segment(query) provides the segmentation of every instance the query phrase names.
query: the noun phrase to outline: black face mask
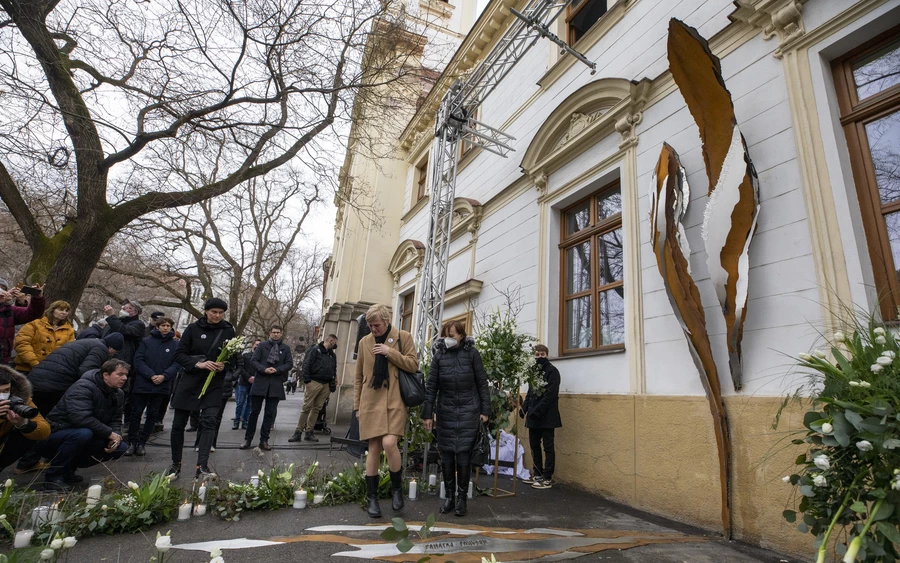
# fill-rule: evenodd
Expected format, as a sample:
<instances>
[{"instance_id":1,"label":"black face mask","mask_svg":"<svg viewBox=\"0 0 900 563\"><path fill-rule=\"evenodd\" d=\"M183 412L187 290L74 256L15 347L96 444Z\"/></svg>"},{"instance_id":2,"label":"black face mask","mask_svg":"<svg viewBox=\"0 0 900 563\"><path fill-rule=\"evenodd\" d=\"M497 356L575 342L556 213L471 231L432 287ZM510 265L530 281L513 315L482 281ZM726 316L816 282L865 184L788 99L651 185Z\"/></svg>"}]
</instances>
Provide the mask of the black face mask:
<instances>
[{"instance_id":1,"label":"black face mask","mask_svg":"<svg viewBox=\"0 0 900 563\"><path fill-rule=\"evenodd\" d=\"M536 358L536 362L539 366L543 367L549 362L549 358Z\"/></svg>"},{"instance_id":2,"label":"black face mask","mask_svg":"<svg viewBox=\"0 0 900 563\"><path fill-rule=\"evenodd\" d=\"M338 346L339 345L335 344L334 345L331 349L332 352L336 351Z\"/></svg>"}]
</instances>

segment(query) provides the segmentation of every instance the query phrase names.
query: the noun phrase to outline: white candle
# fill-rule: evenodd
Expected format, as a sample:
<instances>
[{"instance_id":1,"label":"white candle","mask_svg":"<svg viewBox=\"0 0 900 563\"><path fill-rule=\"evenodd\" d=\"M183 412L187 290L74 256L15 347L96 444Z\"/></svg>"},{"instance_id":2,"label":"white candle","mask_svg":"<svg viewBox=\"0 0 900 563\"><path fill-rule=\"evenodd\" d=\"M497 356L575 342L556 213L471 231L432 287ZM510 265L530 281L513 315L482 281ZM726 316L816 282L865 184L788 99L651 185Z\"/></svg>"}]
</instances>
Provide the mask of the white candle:
<instances>
[{"instance_id":1,"label":"white candle","mask_svg":"<svg viewBox=\"0 0 900 563\"><path fill-rule=\"evenodd\" d=\"M207 489L204 483L199 487L198 491L198 495L200 503L205 503Z\"/></svg>"},{"instance_id":2,"label":"white candle","mask_svg":"<svg viewBox=\"0 0 900 563\"><path fill-rule=\"evenodd\" d=\"M203 516L206 514L207 510L207 506L208 505L200 503L202 504L197 504L194 508L193 514L196 516Z\"/></svg>"},{"instance_id":3,"label":"white candle","mask_svg":"<svg viewBox=\"0 0 900 563\"><path fill-rule=\"evenodd\" d=\"M41 525L49 520L50 507L44 506L40 506L33 509L32 514L32 523L34 528L40 528Z\"/></svg>"},{"instance_id":4,"label":"white candle","mask_svg":"<svg viewBox=\"0 0 900 563\"><path fill-rule=\"evenodd\" d=\"M178 520L181 521L189 520L191 516L191 505L186 500L185 503L179 507L178 514Z\"/></svg>"},{"instance_id":5,"label":"white candle","mask_svg":"<svg viewBox=\"0 0 900 563\"><path fill-rule=\"evenodd\" d=\"M440 485L440 493L439 498L441 499L445 499L446 497L445 488L445 484L443 480Z\"/></svg>"},{"instance_id":6,"label":"white candle","mask_svg":"<svg viewBox=\"0 0 900 563\"><path fill-rule=\"evenodd\" d=\"M417 500L417 484L415 480L416 479L412 479L409 484L409 489L408 496L409 500Z\"/></svg>"},{"instance_id":7,"label":"white candle","mask_svg":"<svg viewBox=\"0 0 900 563\"><path fill-rule=\"evenodd\" d=\"M324 500L324 493L316 493L314 494L314 498L313 500L314 504L319 504L323 502Z\"/></svg>"},{"instance_id":8,"label":"white candle","mask_svg":"<svg viewBox=\"0 0 900 563\"><path fill-rule=\"evenodd\" d=\"M19 548L25 548L30 546L34 532L31 530L21 530L16 533L13 547L18 549Z\"/></svg>"},{"instance_id":9,"label":"white candle","mask_svg":"<svg viewBox=\"0 0 900 563\"><path fill-rule=\"evenodd\" d=\"M50 523L54 524L58 523L61 518L61 514L58 508L58 503L53 503L50 507L48 513L48 519Z\"/></svg>"},{"instance_id":10,"label":"white candle","mask_svg":"<svg viewBox=\"0 0 900 563\"><path fill-rule=\"evenodd\" d=\"M307 492L302 489L295 491L294 496L293 508L298 509L305 509L307 505Z\"/></svg>"},{"instance_id":11,"label":"white candle","mask_svg":"<svg viewBox=\"0 0 900 563\"><path fill-rule=\"evenodd\" d=\"M259 475L255 475L250 477L250 484L253 486L259 486Z\"/></svg>"},{"instance_id":12,"label":"white candle","mask_svg":"<svg viewBox=\"0 0 900 563\"><path fill-rule=\"evenodd\" d=\"M469 483L467 497L470 499L474 498L473 497L473 483L471 480Z\"/></svg>"},{"instance_id":13,"label":"white candle","mask_svg":"<svg viewBox=\"0 0 900 563\"><path fill-rule=\"evenodd\" d=\"M435 487L437 483L437 477L435 474L431 474L428 479L428 483L429 487Z\"/></svg>"},{"instance_id":14,"label":"white candle","mask_svg":"<svg viewBox=\"0 0 900 563\"><path fill-rule=\"evenodd\" d=\"M99 502L101 497L102 492L102 488L100 484L96 484L89 487L87 493L87 498L86 503L88 507L92 507L96 506Z\"/></svg>"}]
</instances>

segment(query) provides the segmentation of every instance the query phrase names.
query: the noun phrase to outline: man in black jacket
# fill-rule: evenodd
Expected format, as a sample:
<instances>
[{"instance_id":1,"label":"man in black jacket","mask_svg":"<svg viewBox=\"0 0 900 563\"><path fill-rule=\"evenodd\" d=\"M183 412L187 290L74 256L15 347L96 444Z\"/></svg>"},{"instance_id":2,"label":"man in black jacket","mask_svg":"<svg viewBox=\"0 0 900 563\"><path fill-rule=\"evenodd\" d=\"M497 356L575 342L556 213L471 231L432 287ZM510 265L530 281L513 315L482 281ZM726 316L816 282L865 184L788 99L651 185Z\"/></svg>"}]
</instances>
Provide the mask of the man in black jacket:
<instances>
[{"instance_id":1,"label":"man in black jacket","mask_svg":"<svg viewBox=\"0 0 900 563\"><path fill-rule=\"evenodd\" d=\"M115 316L113 307L109 305L104 306L104 312L109 315L106 319L109 329L109 333L121 333L125 340L125 345L116 358L133 365L136 352L146 334L146 326L140 318L142 308L139 302L135 300L126 300L122 303L121 316ZM124 414L126 420L130 419L132 403L131 396L136 374L133 369L129 374L128 379L123 389L126 395Z\"/></svg>"},{"instance_id":2,"label":"man in black jacket","mask_svg":"<svg viewBox=\"0 0 900 563\"><path fill-rule=\"evenodd\" d=\"M105 362L99 369L90 371L69 388L48 417L52 432L47 440L41 443L38 448L43 456L52 460L51 466L45 473L44 490L65 491L70 489L70 485L82 481L82 477L75 475L76 468L89 467L99 462L117 459L125 453L127 446L121 437L121 422L125 395L121 389L125 383L130 366L121 360L112 359Z\"/></svg>"},{"instance_id":3,"label":"man in black jacket","mask_svg":"<svg viewBox=\"0 0 900 563\"><path fill-rule=\"evenodd\" d=\"M176 477L180 475L185 428L192 411L200 411L200 433L197 440L198 454L195 477L215 477L208 467L209 454L215 435L216 425L221 407L226 368L233 369L237 357L225 363L216 361L226 341L235 338L235 328L224 318L228 305L223 299L209 298L204 305L205 315L188 326L184 332L175 353L175 360L185 370L172 395L171 405L175 410L171 428L171 440L172 464L166 473ZM207 390L200 395L211 371L213 376Z\"/></svg>"},{"instance_id":4,"label":"man in black jacket","mask_svg":"<svg viewBox=\"0 0 900 563\"><path fill-rule=\"evenodd\" d=\"M272 449L268 442L277 414L278 401L286 399L284 384L293 365L293 361L289 347L282 342L283 330L281 326L273 326L270 330L269 339L258 346L252 358L250 372L253 378L250 392L251 412L244 440L239 449L249 449L256 430L257 422L265 400L265 412L260 433L259 448L268 452Z\"/></svg>"},{"instance_id":5,"label":"man in black jacket","mask_svg":"<svg viewBox=\"0 0 900 563\"><path fill-rule=\"evenodd\" d=\"M289 442L307 441L318 442L314 434L315 421L330 393L336 391L336 355L334 351L337 345L337 337L333 334L329 334L324 341L308 351L302 367L302 375L304 383L304 402L296 429Z\"/></svg>"},{"instance_id":6,"label":"man in black jacket","mask_svg":"<svg viewBox=\"0 0 900 563\"><path fill-rule=\"evenodd\" d=\"M235 401L235 415L232 430L238 430L241 426L246 431L251 412L249 392L254 379L251 373L252 369L252 360L253 354L261 342L256 339L250 351L243 354L237 369L239 376L235 383L235 389L234 393Z\"/></svg>"},{"instance_id":7,"label":"man in black jacket","mask_svg":"<svg viewBox=\"0 0 900 563\"><path fill-rule=\"evenodd\" d=\"M525 424L529 431L529 441L534 464L532 477L523 481L536 489L550 489L552 485L552 477L555 467L555 448L554 437L555 429L562 426L558 402L559 402L560 376L559 371L548 360L549 349L541 344L534 346L534 354L537 364L543 375L543 384L538 388L529 388L520 415L525 417ZM543 442L543 456L540 448Z\"/></svg>"}]
</instances>

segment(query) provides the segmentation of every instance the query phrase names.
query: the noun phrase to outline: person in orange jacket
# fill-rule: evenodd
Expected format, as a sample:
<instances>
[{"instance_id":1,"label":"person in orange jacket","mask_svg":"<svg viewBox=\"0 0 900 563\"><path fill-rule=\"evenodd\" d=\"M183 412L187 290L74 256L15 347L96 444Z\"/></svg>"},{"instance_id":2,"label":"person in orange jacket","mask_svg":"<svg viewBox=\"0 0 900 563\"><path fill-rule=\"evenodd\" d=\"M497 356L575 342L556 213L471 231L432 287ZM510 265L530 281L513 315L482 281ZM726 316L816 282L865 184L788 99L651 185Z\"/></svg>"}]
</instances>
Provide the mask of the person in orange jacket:
<instances>
[{"instance_id":1,"label":"person in orange jacket","mask_svg":"<svg viewBox=\"0 0 900 563\"><path fill-rule=\"evenodd\" d=\"M50 433L50 425L40 414L31 399L31 385L25 376L8 366L0 365L0 470L12 464L30 450L38 442L47 438ZM27 416L23 416L15 411L32 410ZM22 409L23 405L31 409Z\"/></svg>"}]
</instances>

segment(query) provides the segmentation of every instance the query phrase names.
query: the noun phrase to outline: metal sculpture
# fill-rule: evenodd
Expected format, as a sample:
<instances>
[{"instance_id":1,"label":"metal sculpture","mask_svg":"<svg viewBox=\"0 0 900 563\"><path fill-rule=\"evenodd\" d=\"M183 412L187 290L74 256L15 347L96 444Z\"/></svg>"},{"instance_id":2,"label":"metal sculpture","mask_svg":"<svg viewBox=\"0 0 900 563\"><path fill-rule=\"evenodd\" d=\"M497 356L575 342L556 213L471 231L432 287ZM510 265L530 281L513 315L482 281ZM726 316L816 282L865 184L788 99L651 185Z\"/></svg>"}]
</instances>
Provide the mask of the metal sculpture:
<instances>
[{"instance_id":1,"label":"metal sculpture","mask_svg":"<svg viewBox=\"0 0 900 563\"><path fill-rule=\"evenodd\" d=\"M683 167L675 150L669 144L664 144L653 176L650 194L650 241L668 297L688 342L690 351L705 389L713 421L719 460L722 503L722 522L725 536L731 538L731 445L727 417L721 391L721 386L706 325L705 315L699 291L691 275L690 266L690 249L682 224L690 199L690 190Z\"/></svg>"},{"instance_id":2,"label":"metal sculpture","mask_svg":"<svg viewBox=\"0 0 900 563\"><path fill-rule=\"evenodd\" d=\"M731 96L724 83L719 59L713 55L706 40L693 28L674 18L670 20L668 39L668 57L671 73L700 131L703 155L709 181L708 199L702 229L702 236L706 248L709 273L725 318L730 371L735 390L742 389L742 366L741 343L747 303L749 268L749 246L756 227L759 208L758 178L748 153L746 143L737 125Z\"/></svg>"}]
</instances>

